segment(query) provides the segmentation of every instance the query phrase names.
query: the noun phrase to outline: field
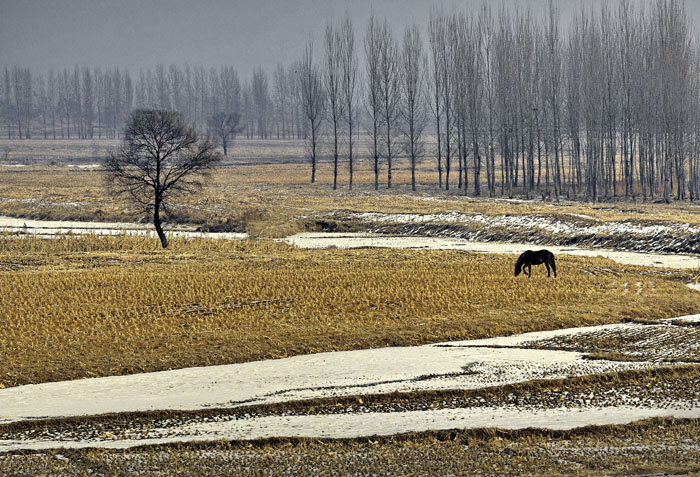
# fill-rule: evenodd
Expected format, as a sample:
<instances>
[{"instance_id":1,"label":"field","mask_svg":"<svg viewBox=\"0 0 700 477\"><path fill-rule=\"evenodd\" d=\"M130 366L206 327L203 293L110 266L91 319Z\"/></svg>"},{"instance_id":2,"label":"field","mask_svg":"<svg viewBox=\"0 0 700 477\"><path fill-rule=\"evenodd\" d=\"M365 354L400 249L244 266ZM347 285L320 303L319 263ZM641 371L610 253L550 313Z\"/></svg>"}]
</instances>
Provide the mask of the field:
<instances>
[{"instance_id":1,"label":"field","mask_svg":"<svg viewBox=\"0 0 700 477\"><path fill-rule=\"evenodd\" d=\"M557 255L557 279L546 279L542 267L533 267L533 278L513 277L514 255L471 253L457 250L353 249L301 249L273 239L303 232L373 232L611 248L619 250L695 254L700 216L694 203L657 204L619 201L600 203L476 199L436 188L431 163L420 165L418 192L410 192L407 164L399 163L394 189L373 191L373 176L366 161L359 169L354 190L332 189L331 164L321 164L318 184L308 184L309 166L298 161L302 143L264 144L242 141L240 155L215 171L200 194L179 198L168 211L169 225L203 230L248 232L247 240L176 239L163 251L154 237L62 235L48 240L8 231L0 235L0 386L8 392L23 385L191 368L307 356L313 353L414 346L502 337L522 333L611 324L631 327L620 334L591 332L536 340L525 347L532 352L574 353L595 372L578 376L554 377L473 388L430 388L389 393L366 391L227 408L141 411L4 423L0 408L0 443L71 436L127 436L186 423L200 425L222 421L301 416L468 410L488 406L546 413L563 407L638 406L638 402L695 410L700 406L697 325L667 325L658 320L698 313L698 292L685 285L697 281L698 270L629 266L608 259ZM438 474L699 472L698 419L666 416L619 425L551 429L453 428L341 439L285 436L253 440L229 439L131 448L0 452L0 473L7 474L224 474ZM38 219L140 222L146 214L122 199L108 196L100 168L89 167L111 143L15 141L7 145L16 164L0 166L0 215ZM489 350L511 346L497 341Z\"/></svg>"}]
</instances>

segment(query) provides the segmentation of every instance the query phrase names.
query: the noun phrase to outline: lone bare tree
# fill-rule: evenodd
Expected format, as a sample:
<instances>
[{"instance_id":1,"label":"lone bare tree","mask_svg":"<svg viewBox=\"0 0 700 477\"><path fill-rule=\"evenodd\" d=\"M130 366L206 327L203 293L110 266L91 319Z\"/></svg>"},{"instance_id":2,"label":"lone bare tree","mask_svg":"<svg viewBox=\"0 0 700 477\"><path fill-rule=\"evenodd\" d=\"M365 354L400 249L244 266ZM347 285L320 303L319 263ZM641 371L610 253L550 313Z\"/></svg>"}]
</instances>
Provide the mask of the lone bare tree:
<instances>
[{"instance_id":1,"label":"lone bare tree","mask_svg":"<svg viewBox=\"0 0 700 477\"><path fill-rule=\"evenodd\" d=\"M221 140L224 156L227 156L227 152L229 140L235 137L239 130L240 114L236 112L230 113L220 112L217 113L208 120L208 125Z\"/></svg>"},{"instance_id":2,"label":"lone bare tree","mask_svg":"<svg viewBox=\"0 0 700 477\"><path fill-rule=\"evenodd\" d=\"M215 145L207 138L200 141L193 127L186 125L180 113L166 111L141 109L134 111L129 118L125 127L123 142L119 149L111 152L105 163L108 183L115 192L124 194L153 212L153 222L163 248L167 247L168 242L161 225L160 213L170 199L177 194L191 193L202 186L202 174L210 170L221 160L221 156L215 152Z\"/></svg>"}]
</instances>

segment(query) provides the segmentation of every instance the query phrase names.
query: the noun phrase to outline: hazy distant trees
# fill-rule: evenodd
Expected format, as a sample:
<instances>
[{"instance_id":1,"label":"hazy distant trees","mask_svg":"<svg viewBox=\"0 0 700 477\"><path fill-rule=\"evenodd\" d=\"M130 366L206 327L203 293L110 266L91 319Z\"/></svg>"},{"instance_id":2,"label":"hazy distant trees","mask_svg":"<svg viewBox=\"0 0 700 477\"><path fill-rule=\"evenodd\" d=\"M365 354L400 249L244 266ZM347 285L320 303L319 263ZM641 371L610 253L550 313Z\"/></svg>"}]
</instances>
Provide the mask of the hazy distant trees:
<instances>
[{"instance_id":1,"label":"hazy distant trees","mask_svg":"<svg viewBox=\"0 0 700 477\"><path fill-rule=\"evenodd\" d=\"M253 73L250 87L252 102L252 113L254 120L254 126L257 132L258 139L268 138L272 105L270 97L268 77L262 68L258 67Z\"/></svg>"},{"instance_id":2,"label":"hazy distant trees","mask_svg":"<svg viewBox=\"0 0 700 477\"><path fill-rule=\"evenodd\" d=\"M3 88L1 112L7 128L7 135L8 139L16 137L20 139L29 139L32 135L32 121L35 111L35 106L33 98L33 86L31 70L28 68L23 68L15 66L11 68L5 67L2 84Z\"/></svg>"},{"instance_id":3,"label":"hazy distant trees","mask_svg":"<svg viewBox=\"0 0 700 477\"><path fill-rule=\"evenodd\" d=\"M380 81L380 64L382 36L383 31L382 26L377 21L373 14L370 18L364 40L365 63L365 70L366 74L365 83L365 90L366 96L365 101L369 124L368 131L370 138L370 153L372 157L374 174L374 188L378 191L379 177L379 159L380 151L379 147L381 118Z\"/></svg>"},{"instance_id":4,"label":"hazy distant trees","mask_svg":"<svg viewBox=\"0 0 700 477\"><path fill-rule=\"evenodd\" d=\"M379 54L379 85L380 115L383 132L380 136L382 146L381 151L387 166L387 188L391 188L392 182L393 161L396 155L396 139L398 135L398 107L400 99L399 80L399 48L386 18L380 31Z\"/></svg>"},{"instance_id":5,"label":"hazy distant trees","mask_svg":"<svg viewBox=\"0 0 700 477\"><path fill-rule=\"evenodd\" d=\"M218 112L211 117L208 122L209 127L220 140L223 148L224 156L227 156L229 140L234 139L239 130L240 113L232 113Z\"/></svg>"},{"instance_id":6,"label":"hazy distant trees","mask_svg":"<svg viewBox=\"0 0 700 477\"><path fill-rule=\"evenodd\" d=\"M202 174L207 172L222 159L215 151L213 143L208 139L200 139L194 128L186 125L181 114L169 111L139 109L131 113L125 127L122 145L118 150L111 152L104 163L110 188L117 193L124 194L134 201L150 210L153 215L153 223L163 248L167 247L167 238L162 228L160 213L165 210L169 200L178 194L191 193L202 185Z\"/></svg>"},{"instance_id":7,"label":"hazy distant trees","mask_svg":"<svg viewBox=\"0 0 700 477\"><path fill-rule=\"evenodd\" d=\"M417 27L411 27L401 43L392 33L389 19L370 18L362 40L364 58L358 58L353 25L348 18L325 28L322 53L315 62L309 49L303 57L268 71L259 66L242 82L232 67L206 69L200 65L157 65L133 75L128 70L75 68L38 75L25 68L4 66L0 83L0 119L7 138L116 138L133 108L174 109L202 135L216 132L214 118L238 114L241 133L252 139L305 139L309 145L312 181L316 181L322 136L333 163L333 188L338 186L340 159L347 157L350 188L358 157L367 156L374 171L374 188L379 188L381 167L387 167L387 186L391 188L396 157L408 158L414 172L420 158L429 159L437 187L481 195L485 183L489 196L582 197L593 201L621 196L648 199L697 199L700 193L700 43L689 22L682 0L612 1L595 8L583 7L563 23L556 1L550 0L548 9L534 14L515 2L492 8L488 2L473 10L432 13L423 35ZM357 147L360 130L367 132L368 155Z\"/></svg>"}]
</instances>

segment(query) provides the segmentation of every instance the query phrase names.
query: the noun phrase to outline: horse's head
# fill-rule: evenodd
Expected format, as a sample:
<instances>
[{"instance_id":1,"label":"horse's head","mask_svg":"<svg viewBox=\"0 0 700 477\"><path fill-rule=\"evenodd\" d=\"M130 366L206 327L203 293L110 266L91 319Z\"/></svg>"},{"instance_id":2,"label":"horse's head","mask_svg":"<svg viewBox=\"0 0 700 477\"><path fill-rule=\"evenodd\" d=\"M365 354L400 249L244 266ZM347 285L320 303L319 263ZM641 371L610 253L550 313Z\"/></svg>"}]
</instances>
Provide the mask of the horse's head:
<instances>
[{"instance_id":1,"label":"horse's head","mask_svg":"<svg viewBox=\"0 0 700 477\"><path fill-rule=\"evenodd\" d=\"M522 259L520 259L516 262L515 267L514 276L517 277L522 271L522 267L523 263Z\"/></svg>"}]
</instances>

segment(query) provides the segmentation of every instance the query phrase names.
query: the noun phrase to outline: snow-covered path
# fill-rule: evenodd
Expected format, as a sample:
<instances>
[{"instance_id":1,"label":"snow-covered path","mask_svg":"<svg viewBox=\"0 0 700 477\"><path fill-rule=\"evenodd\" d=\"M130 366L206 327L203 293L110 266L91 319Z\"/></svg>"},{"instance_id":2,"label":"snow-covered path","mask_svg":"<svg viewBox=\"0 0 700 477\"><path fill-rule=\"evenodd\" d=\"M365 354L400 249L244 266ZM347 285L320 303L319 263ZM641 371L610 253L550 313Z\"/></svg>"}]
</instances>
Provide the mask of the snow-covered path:
<instances>
[{"instance_id":1,"label":"snow-covered path","mask_svg":"<svg viewBox=\"0 0 700 477\"><path fill-rule=\"evenodd\" d=\"M396 413L372 413L284 416L270 416L247 419L169 426L165 428L154 428L142 433L132 431L128 437L119 437L108 434L93 438L79 438L67 435L58 435L53 438L33 439L0 440L0 453L21 450L43 450L63 448L107 448L116 449L147 445L224 440L249 440L276 437L345 438L367 437L433 430L492 428L510 429L543 428L557 430L566 430L589 425L605 425L626 424L634 421L656 417L700 418L700 408L610 406L591 408L563 407L537 410L523 410L512 407L489 407L416 411Z\"/></svg>"},{"instance_id":2,"label":"snow-covered path","mask_svg":"<svg viewBox=\"0 0 700 477\"><path fill-rule=\"evenodd\" d=\"M661 333L694 331L695 327L677 326L673 320L658 325L621 324L524 334L508 337L445 343L415 347L389 348L318 354L266 361L24 386L0 390L0 424L35 419L153 410L184 410L217 409L336 396L355 396L396 392L456 389L475 389L540 379L551 379L661 366L659 361L625 362L586 359L579 352L531 348L557 339L574 339L599 334L603 336L633 334L641 330ZM78 437L70 433L34 438L30 436L0 440L0 452L61 447L126 447L157 443L294 436L343 438L428 430L488 427L518 428L535 427L566 429L591 424L618 424L655 416L700 417L699 400L658 403L648 402L638 406L577 406L520 408L508 405L394 412L357 412L328 414L233 417L194 422L173 422L166 426L140 427L118 436L107 433L99 437ZM700 321L700 314L676 319L683 324Z\"/></svg>"},{"instance_id":3,"label":"snow-covered path","mask_svg":"<svg viewBox=\"0 0 700 477\"><path fill-rule=\"evenodd\" d=\"M321 248L336 247L340 249L370 247L387 248L438 250L459 250L480 253L519 254L526 250L544 248L545 246L529 244L470 241L456 238L413 236L396 236L367 233L346 233L314 232L296 234L281 240L297 247L304 248ZM149 224L55 221L33 220L0 216L0 232L19 233L47 237L71 233L77 235L93 234L102 235L144 235L155 236L155 232ZM602 256L623 264L683 269L700 268L700 257L691 255L620 251L600 248L589 249L566 246L546 246L552 253L591 257ZM190 238L239 239L247 237L245 233L209 233L199 232L187 227L183 227L170 231L175 236Z\"/></svg>"},{"instance_id":4,"label":"snow-covered path","mask_svg":"<svg viewBox=\"0 0 700 477\"><path fill-rule=\"evenodd\" d=\"M620 251L607 249L586 249L568 246L547 246L528 244L489 242L477 242L445 237L395 236L365 233L302 233L285 238L289 244L302 248L321 248L336 247L341 249L371 247L384 248L436 250L458 250L478 253L519 254L527 250L535 250L546 248L556 254L562 254L587 257L604 257L623 264L653 267L662 267L682 269L700 268L700 257L691 255Z\"/></svg>"},{"instance_id":5,"label":"snow-covered path","mask_svg":"<svg viewBox=\"0 0 700 477\"><path fill-rule=\"evenodd\" d=\"M0 390L0 424L24 420L154 410L192 410L212 408L224 408L337 396L449 389L470 389L509 384L537 379L551 379L649 367L654 363L587 360L579 352L517 348L503 348L512 337L502 342L498 339L437 344L412 347L397 347L304 355L281 359L216 366L20 386ZM521 335L523 343L562 334L561 330L550 334L546 332ZM604 326L582 329L594 331L609 328ZM640 326L631 324L612 327Z\"/></svg>"},{"instance_id":6,"label":"snow-covered path","mask_svg":"<svg viewBox=\"0 0 700 477\"><path fill-rule=\"evenodd\" d=\"M131 223L99 222L65 221L57 221L37 220L0 216L0 232L15 233L22 233L42 237L51 237L62 234L87 235L122 235L157 236L151 224ZM195 231L193 227L179 227L173 230L166 231L176 237L197 238L204 237L216 239L239 239L244 238L248 235L244 233L207 233Z\"/></svg>"}]
</instances>

